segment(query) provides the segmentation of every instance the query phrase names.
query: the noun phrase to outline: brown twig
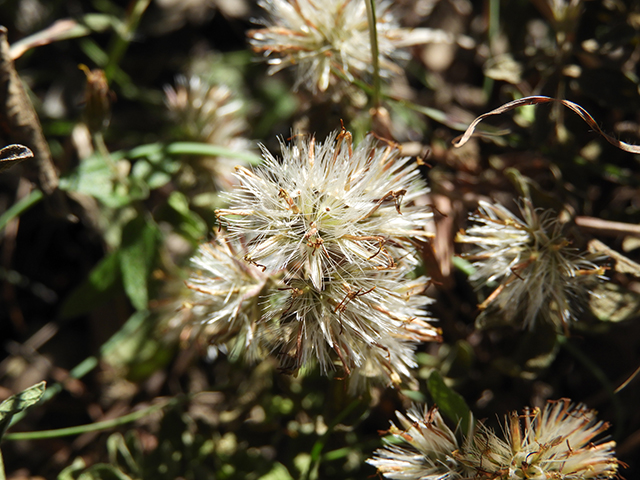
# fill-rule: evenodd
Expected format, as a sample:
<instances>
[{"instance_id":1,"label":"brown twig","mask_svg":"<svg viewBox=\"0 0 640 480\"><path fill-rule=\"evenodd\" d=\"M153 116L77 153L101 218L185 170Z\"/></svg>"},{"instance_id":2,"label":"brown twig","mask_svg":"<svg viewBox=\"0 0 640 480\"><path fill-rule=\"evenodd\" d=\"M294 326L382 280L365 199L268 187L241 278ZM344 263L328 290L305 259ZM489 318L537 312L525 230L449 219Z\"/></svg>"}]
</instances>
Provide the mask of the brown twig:
<instances>
[{"instance_id":1,"label":"brown twig","mask_svg":"<svg viewBox=\"0 0 640 480\"><path fill-rule=\"evenodd\" d=\"M596 232L601 235L615 236L622 235L628 235L640 237L640 225L617 222L605 220L593 217L583 216L579 216L574 219L577 226L584 230L592 232Z\"/></svg>"},{"instance_id":2,"label":"brown twig","mask_svg":"<svg viewBox=\"0 0 640 480\"><path fill-rule=\"evenodd\" d=\"M52 210L59 214L66 215L68 211L64 198L58 189L59 179L50 151L37 115L23 87L20 79L15 69L7 37L7 29L0 25L0 132L4 138L12 143L19 143L25 145L32 150L36 161L37 173L37 182L40 189L49 197L49 202L53 201Z\"/></svg>"}]
</instances>

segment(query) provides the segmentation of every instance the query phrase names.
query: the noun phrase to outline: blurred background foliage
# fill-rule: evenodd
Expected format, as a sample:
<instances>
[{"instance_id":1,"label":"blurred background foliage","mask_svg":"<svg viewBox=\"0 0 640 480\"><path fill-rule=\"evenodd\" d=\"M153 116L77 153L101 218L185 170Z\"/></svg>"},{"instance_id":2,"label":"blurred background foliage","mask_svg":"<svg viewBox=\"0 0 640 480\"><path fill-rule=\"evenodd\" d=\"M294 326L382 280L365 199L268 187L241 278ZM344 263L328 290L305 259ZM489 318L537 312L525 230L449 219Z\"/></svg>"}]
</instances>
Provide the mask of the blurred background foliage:
<instances>
[{"instance_id":1,"label":"blurred background foliage","mask_svg":"<svg viewBox=\"0 0 640 480\"><path fill-rule=\"evenodd\" d=\"M287 69L269 77L266 66L248 47L246 34L265 13L250 0L0 1L0 14L27 98L36 109L60 183L48 190L41 163L28 160L0 174L0 235L1 327L0 398L6 398L46 379L49 387L39 405L13 417L16 424L1 444L7 478L111 479L148 478L223 479L370 478L375 470L363 462L380 443L394 411L414 401L437 402L452 423L471 412L491 424L508 411L563 397L587 403L614 425L610 432L618 444L618 458L630 466L620 474L630 479L638 475L640 450L640 382L632 375L640 365L640 233L640 157L619 150L591 132L578 117L556 105L523 108L486 122L481 135L457 150L450 143L478 115L525 95L544 95L572 100L588 110L605 131L634 144L640 134L638 63L640 59L640 3L636 1L456 0L399 0L392 7L402 27L433 27L472 39L472 45L434 43L411 47L404 71L384 84L380 107L371 104L371 79L357 80L340 92L316 96L304 90L292 91L293 77ZM436 240L424 250L425 268L435 281L429 292L438 301L431 307L444 333L444 343L419 348L419 390L373 390L357 399L348 396L343 378L322 378L315 370L287 377L269 359L254 366L224 355L168 324L185 275L181 272L197 245L210 237L234 164L259 164L258 142L278 152L277 136L290 137L292 131L308 131L322 138L343 121L357 142L370 129L401 144L405 154L421 157L436 213ZM570 338L558 336L552 327L524 331L497 321L476 329L477 307L492 291L473 290L466 280L470 265L458 257L454 237L480 199L494 198L512 209L525 184L535 204L573 217L626 223L630 228L622 233L605 224L572 230L573 242L582 249L595 236L613 259L607 274L611 280L592 304L585 306ZM10 435L115 420L138 411L150 412L102 431L78 430L69 436L26 440ZM17 142L10 131L2 132L3 145Z\"/></svg>"}]
</instances>

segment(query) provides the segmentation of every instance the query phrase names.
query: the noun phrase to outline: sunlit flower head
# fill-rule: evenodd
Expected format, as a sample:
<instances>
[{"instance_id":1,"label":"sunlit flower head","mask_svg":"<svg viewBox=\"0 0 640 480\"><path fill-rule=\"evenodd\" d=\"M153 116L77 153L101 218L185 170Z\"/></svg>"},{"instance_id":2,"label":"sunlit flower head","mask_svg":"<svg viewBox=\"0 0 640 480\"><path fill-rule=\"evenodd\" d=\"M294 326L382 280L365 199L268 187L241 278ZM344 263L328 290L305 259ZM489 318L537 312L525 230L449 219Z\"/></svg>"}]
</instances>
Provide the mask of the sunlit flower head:
<instances>
[{"instance_id":1,"label":"sunlit flower head","mask_svg":"<svg viewBox=\"0 0 640 480\"><path fill-rule=\"evenodd\" d=\"M248 142L242 135L247 129L247 123L243 113L244 104L230 88L223 84L213 85L196 75L188 77L182 76L177 77L175 86L165 86L165 101L172 121L175 126L173 136L175 140L184 141L202 142L236 151L248 150ZM225 158L224 156L210 157L189 156L185 158L177 182L187 187L202 186L201 190L209 191L213 188L230 187L233 168L238 164L238 159Z\"/></svg>"},{"instance_id":2,"label":"sunlit flower head","mask_svg":"<svg viewBox=\"0 0 640 480\"><path fill-rule=\"evenodd\" d=\"M290 66L295 66L297 70L296 88L303 84L313 92L326 90L336 79L336 71L349 79L358 78L371 73L372 57L365 1L359 0L262 0L258 3L269 13L270 19L264 22L267 28L250 31L250 38L253 49L269 57L268 62L271 66L270 74ZM394 41L399 35L396 23L390 11L391 2L377 2L376 9L381 75L386 76L400 71L394 61L404 56L395 46Z\"/></svg>"},{"instance_id":3,"label":"sunlit flower head","mask_svg":"<svg viewBox=\"0 0 640 480\"><path fill-rule=\"evenodd\" d=\"M431 218L424 197L428 191L414 162L401 157L397 147L370 136L354 149L349 132L332 133L324 143L316 143L313 137L295 136L292 145L282 145L283 157L280 161L263 149L264 166L253 170L242 167L237 168L238 187L229 194L230 208L215 211L220 221L226 225L232 238L247 240L239 257L254 268L267 272L281 272L280 285L265 298L261 306L264 313L260 321L261 344L279 357L284 369L294 371L317 362L324 372L340 367L348 374L355 370L386 384L396 384L408 377L415 364L413 353L416 343L440 340L440 331L430 325L424 306L430 301L423 294L429 279L413 275L421 263L414 241L429 237L425 227Z\"/></svg>"},{"instance_id":4,"label":"sunlit flower head","mask_svg":"<svg viewBox=\"0 0 640 480\"><path fill-rule=\"evenodd\" d=\"M540 212L534 208L529 200L525 199L521 207L522 219L502 206L481 201L477 212L470 217L475 224L457 237L457 241L474 245L474 249L469 256L474 262L475 271L469 279L478 286L494 282L500 284L480 307L485 313L499 311L511 322L523 317L524 326L533 327L538 318L544 318L566 331L571 321L575 319L575 303L587 295L593 282L603 277L604 269L593 262L599 258L589 254L582 254L572 247L565 234L562 223L549 211Z\"/></svg>"},{"instance_id":5,"label":"sunlit flower head","mask_svg":"<svg viewBox=\"0 0 640 480\"><path fill-rule=\"evenodd\" d=\"M405 417L401 412L396 412L400 424L400 428L392 423L388 432L404 443L397 445L389 444L375 452L374 457L366 461L377 468L379 473L386 478L397 480L454 480L466 478L473 478L473 471L464 465L458 458L459 449L462 445L455 432L450 429L444 421L437 408L433 407L429 409L412 406Z\"/></svg>"},{"instance_id":6,"label":"sunlit flower head","mask_svg":"<svg viewBox=\"0 0 640 480\"><path fill-rule=\"evenodd\" d=\"M505 429L507 438L503 440L496 436L493 431L485 427L479 428L472 445L464 454L465 463L479 472L487 472L487 478L518 480L531 479L552 479L573 480L606 479L615 477L619 463L615 457L615 441L594 442L594 438L607 429L609 425L596 419L596 412L581 404L575 405L565 398L558 401L549 403L543 408L526 409L521 416L514 412L510 414Z\"/></svg>"},{"instance_id":7,"label":"sunlit flower head","mask_svg":"<svg viewBox=\"0 0 640 480\"><path fill-rule=\"evenodd\" d=\"M216 211L220 221L228 224L229 234L250 237L245 260L270 270L288 269L291 274L311 283L316 290L322 291L325 280L333 278L348 264L355 265L354 273L396 269L397 260L403 258L406 265L418 263L412 240L431 236L425 229L433 216L424 200L428 190L422 179L416 163L407 157L400 157L400 151L395 145L378 141L372 134L353 149L350 132L332 133L324 143L316 143L314 137L296 135L290 145L282 144L282 162L263 148L264 164L260 169L251 170L241 167L237 169L237 178L240 184L230 195L230 208Z\"/></svg>"}]
</instances>

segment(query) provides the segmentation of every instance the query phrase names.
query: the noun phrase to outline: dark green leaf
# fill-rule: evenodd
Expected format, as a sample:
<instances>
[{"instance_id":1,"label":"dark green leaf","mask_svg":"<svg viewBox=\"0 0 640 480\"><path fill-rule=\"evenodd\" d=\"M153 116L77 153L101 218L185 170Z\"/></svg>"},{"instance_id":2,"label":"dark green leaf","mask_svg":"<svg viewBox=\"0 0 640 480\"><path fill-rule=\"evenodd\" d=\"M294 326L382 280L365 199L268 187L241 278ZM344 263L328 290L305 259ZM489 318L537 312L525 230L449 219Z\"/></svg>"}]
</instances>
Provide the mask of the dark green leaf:
<instances>
[{"instance_id":1,"label":"dark green leaf","mask_svg":"<svg viewBox=\"0 0 640 480\"><path fill-rule=\"evenodd\" d=\"M115 251L104 258L96 265L90 273L86 281L73 291L67 298L61 308L60 315L63 318L68 318L86 314L98 305L102 304L112 296L115 290L120 283L120 267L119 252Z\"/></svg>"},{"instance_id":2,"label":"dark green leaf","mask_svg":"<svg viewBox=\"0 0 640 480\"><path fill-rule=\"evenodd\" d=\"M40 201L43 197L42 191L37 189L32 191L29 195L21 199L0 215L0 231L4 228L8 222L22 214Z\"/></svg>"},{"instance_id":3,"label":"dark green leaf","mask_svg":"<svg viewBox=\"0 0 640 480\"><path fill-rule=\"evenodd\" d=\"M441 412L450 420L457 424L464 434L467 434L470 426L471 414L470 410L462 396L447 386L444 381L441 375L438 371L433 371L430 376L427 382L428 391Z\"/></svg>"},{"instance_id":4,"label":"dark green leaf","mask_svg":"<svg viewBox=\"0 0 640 480\"><path fill-rule=\"evenodd\" d=\"M174 351L165 343L163 344L159 336L155 334L157 330L155 319L146 311L139 311L134 313L114 336L105 344L101 350L103 362L115 369L132 381L139 381L147 378L155 372L165 367L172 357Z\"/></svg>"},{"instance_id":5,"label":"dark green leaf","mask_svg":"<svg viewBox=\"0 0 640 480\"><path fill-rule=\"evenodd\" d=\"M207 230L207 226L203 219L189 208L189 204L187 198L181 193L176 191L171 194L168 200L168 204L175 212L179 214L179 223L176 227L179 232L188 239L195 243L200 242L205 235Z\"/></svg>"},{"instance_id":6,"label":"dark green leaf","mask_svg":"<svg viewBox=\"0 0 640 480\"><path fill-rule=\"evenodd\" d=\"M124 206L130 202L126 189L121 186L117 185L114 181L115 172L113 170L102 157L97 154L82 161L78 168L66 177L61 179L60 184L60 188L64 190L78 192L94 197L108 207L117 208ZM112 156L112 158L115 162L117 158Z\"/></svg>"},{"instance_id":7,"label":"dark green leaf","mask_svg":"<svg viewBox=\"0 0 640 480\"><path fill-rule=\"evenodd\" d=\"M119 257L124 288L135 309L142 310L147 309L148 299L148 280L156 258L160 236L158 228L152 220L148 220L143 216L138 216L125 225L122 236L122 244Z\"/></svg>"}]
</instances>

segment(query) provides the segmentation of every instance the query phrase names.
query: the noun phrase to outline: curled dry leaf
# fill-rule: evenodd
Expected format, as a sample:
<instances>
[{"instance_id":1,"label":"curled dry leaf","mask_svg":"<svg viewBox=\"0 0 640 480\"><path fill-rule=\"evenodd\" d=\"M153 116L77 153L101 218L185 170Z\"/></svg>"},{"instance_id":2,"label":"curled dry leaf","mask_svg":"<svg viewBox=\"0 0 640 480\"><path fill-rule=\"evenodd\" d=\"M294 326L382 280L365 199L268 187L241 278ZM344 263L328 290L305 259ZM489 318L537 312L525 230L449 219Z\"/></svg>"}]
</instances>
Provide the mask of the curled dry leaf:
<instances>
[{"instance_id":1,"label":"curled dry leaf","mask_svg":"<svg viewBox=\"0 0 640 480\"><path fill-rule=\"evenodd\" d=\"M26 146L18 144L12 144L0 149L0 172L10 168L15 165L29 158L33 158L33 152Z\"/></svg>"},{"instance_id":2,"label":"curled dry leaf","mask_svg":"<svg viewBox=\"0 0 640 480\"><path fill-rule=\"evenodd\" d=\"M628 144L617 139L609 135L602 130L590 114L582 107L574 102L543 96L529 96L506 103L498 108L477 117L469 126L462 136L455 138L452 142L455 148L460 147L466 143L472 137L477 126L482 120L490 116L505 113L518 107L556 102L561 104L574 112L583 119L586 123L603 137L608 142L614 146L624 151L631 153L640 153L640 146Z\"/></svg>"}]
</instances>

